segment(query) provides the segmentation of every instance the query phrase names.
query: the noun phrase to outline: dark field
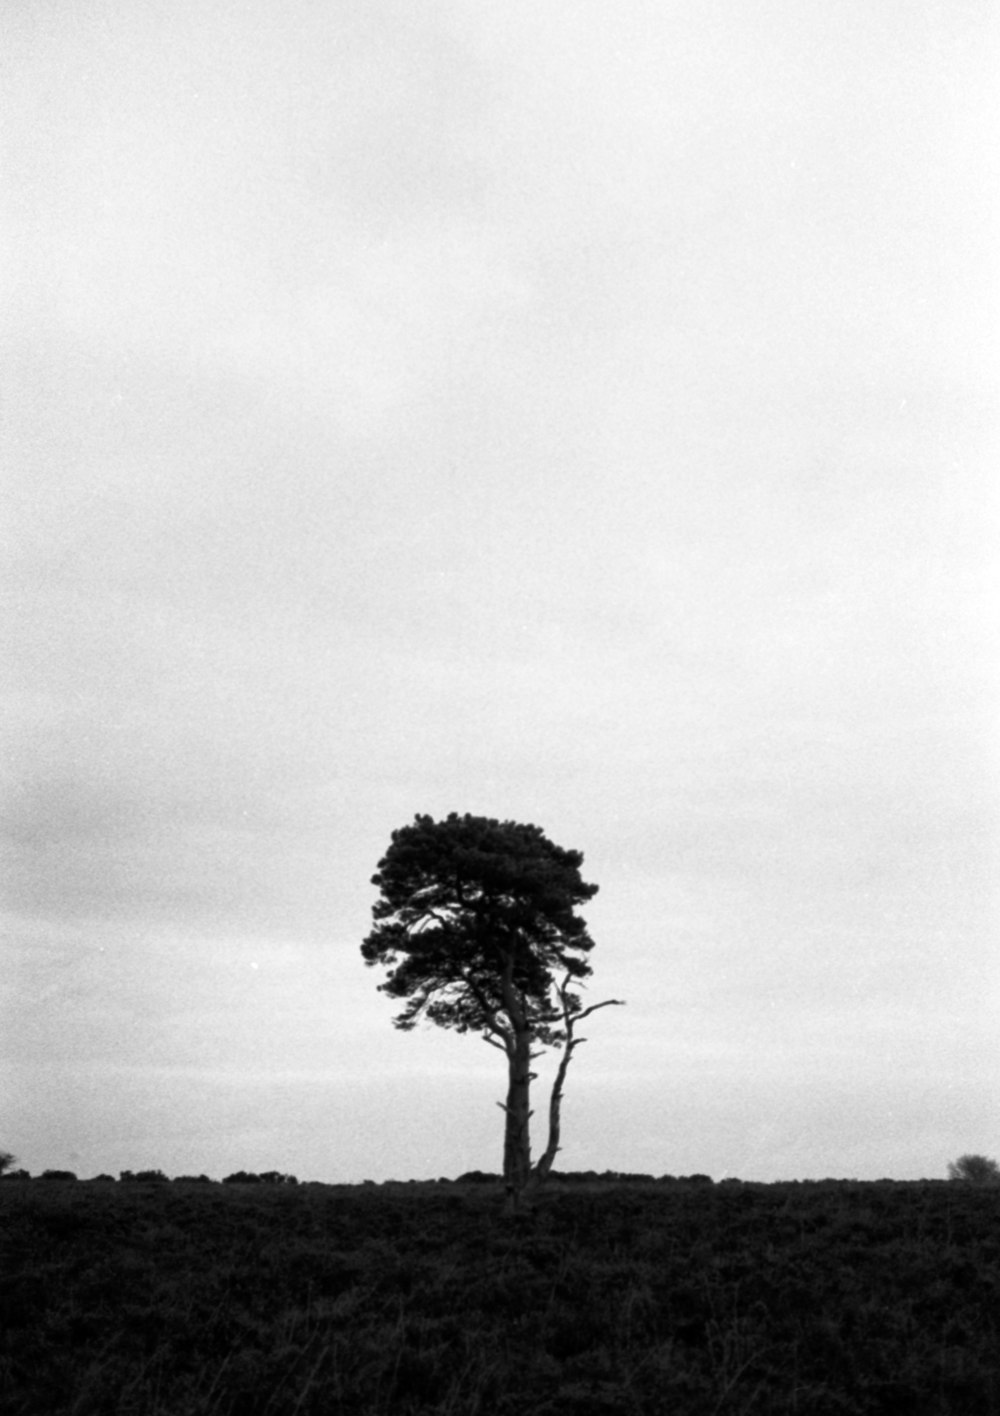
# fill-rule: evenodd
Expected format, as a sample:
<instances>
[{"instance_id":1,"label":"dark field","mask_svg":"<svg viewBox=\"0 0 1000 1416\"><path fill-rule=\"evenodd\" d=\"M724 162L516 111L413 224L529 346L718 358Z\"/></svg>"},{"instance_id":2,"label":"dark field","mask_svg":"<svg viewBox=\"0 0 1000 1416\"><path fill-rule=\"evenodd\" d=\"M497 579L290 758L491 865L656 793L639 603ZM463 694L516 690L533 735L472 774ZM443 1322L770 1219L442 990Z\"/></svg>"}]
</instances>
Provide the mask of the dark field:
<instances>
[{"instance_id":1,"label":"dark field","mask_svg":"<svg viewBox=\"0 0 1000 1416\"><path fill-rule=\"evenodd\" d=\"M0 1183L0 1409L8 1416L147 1416L438 1413L524 1416L761 1413L998 1416L1000 1404L1000 1192L952 1183L891 1184L558 1186L544 1192L534 1217L513 1224L500 1218L500 1196L493 1187L439 1184L360 1187L34 1182Z\"/></svg>"}]
</instances>

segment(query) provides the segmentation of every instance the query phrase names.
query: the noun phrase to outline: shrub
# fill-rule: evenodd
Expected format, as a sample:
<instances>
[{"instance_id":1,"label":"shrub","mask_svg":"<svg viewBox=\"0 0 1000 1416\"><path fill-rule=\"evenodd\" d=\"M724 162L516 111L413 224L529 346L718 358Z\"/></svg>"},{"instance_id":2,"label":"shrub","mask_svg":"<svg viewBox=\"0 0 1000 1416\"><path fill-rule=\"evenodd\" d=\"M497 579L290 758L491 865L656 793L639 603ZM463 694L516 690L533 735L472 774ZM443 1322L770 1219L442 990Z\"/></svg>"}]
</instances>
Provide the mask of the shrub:
<instances>
[{"instance_id":1,"label":"shrub","mask_svg":"<svg viewBox=\"0 0 1000 1416\"><path fill-rule=\"evenodd\" d=\"M257 1184L261 1182L261 1177L257 1174L240 1171L223 1178L223 1184L250 1183Z\"/></svg>"},{"instance_id":2,"label":"shrub","mask_svg":"<svg viewBox=\"0 0 1000 1416\"><path fill-rule=\"evenodd\" d=\"M77 1176L73 1172L55 1169L48 1169L43 1172L39 1178L43 1180L60 1181L77 1181Z\"/></svg>"},{"instance_id":3,"label":"shrub","mask_svg":"<svg viewBox=\"0 0 1000 1416\"><path fill-rule=\"evenodd\" d=\"M1 1149L0 1151L0 1176L4 1175L12 1169L16 1163L17 1159L14 1155Z\"/></svg>"}]
</instances>

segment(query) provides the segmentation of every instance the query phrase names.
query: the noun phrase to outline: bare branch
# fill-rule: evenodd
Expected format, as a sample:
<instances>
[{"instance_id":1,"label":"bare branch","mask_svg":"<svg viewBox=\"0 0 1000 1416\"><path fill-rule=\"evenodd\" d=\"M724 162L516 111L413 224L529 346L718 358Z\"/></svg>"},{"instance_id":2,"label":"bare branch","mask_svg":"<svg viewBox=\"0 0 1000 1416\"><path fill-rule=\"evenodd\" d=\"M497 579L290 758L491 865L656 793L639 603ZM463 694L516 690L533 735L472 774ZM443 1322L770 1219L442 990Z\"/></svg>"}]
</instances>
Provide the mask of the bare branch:
<instances>
[{"instance_id":1,"label":"bare branch","mask_svg":"<svg viewBox=\"0 0 1000 1416\"><path fill-rule=\"evenodd\" d=\"M609 999L593 1005L578 1013L573 1015L574 1022L581 1020L601 1008L608 1006L625 1006L625 1000Z\"/></svg>"},{"instance_id":2,"label":"bare branch","mask_svg":"<svg viewBox=\"0 0 1000 1416\"><path fill-rule=\"evenodd\" d=\"M560 1149L561 1105L566 1074L575 1048L588 1039L574 1036L574 1028L577 1020L605 1006L622 1004L623 1000L607 1000L591 1006L577 1014L571 1013L568 995L570 976L569 972L558 989L562 1007L566 1039L562 1054L550 1095L549 1112L549 1133L547 1149L534 1168L534 1179L536 1184L540 1184L550 1171L556 1155Z\"/></svg>"}]
</instances>

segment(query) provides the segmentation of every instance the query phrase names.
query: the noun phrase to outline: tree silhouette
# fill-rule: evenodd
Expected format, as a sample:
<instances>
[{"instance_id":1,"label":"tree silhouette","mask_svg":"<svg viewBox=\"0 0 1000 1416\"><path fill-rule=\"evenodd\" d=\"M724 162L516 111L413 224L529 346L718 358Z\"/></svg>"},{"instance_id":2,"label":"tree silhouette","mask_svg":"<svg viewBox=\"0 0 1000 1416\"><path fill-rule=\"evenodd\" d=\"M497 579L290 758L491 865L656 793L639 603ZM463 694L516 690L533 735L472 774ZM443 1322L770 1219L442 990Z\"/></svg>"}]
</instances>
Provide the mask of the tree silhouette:
<instances>
[{"instance_id":1,"label":"tree silhouette","mask_svg":"<svg viewBox=\"0 0 1000 1416\"><path fill-rule=\"evenodd\" d=\"M948 1165L948 1179L981 1185L1000 1185L1000 1165L994 1160L981 1155L967 1154Z\"/></svg>"},{"instance_id":2,"label":"tree silhouette","mask_svg":"<svg viewBox=\"0 0 1000 1416\"><path fill-rule=\"evenodd\" d=\"M408 1031L422 1018L462 1033L474 1031L507 1056L508 1080L505 1115L503 1175L511 1214L547 1176L559 1147L562 1088L574 1049L586 1039L575 1036L575 1023L597 1010L621 1002L612 998L585 1008L572 983L579 984L593 972L585 959L594 944L574 907L592 898L599 888L581 879L582 853L554 845L537 826L453 813L440 822L419 813L412 824L392 833L391 844L372 881L381 892L373 908L374 927L360 948L366 965L389 965L388 977L378 990L408 1002L393 1024ZM530 1069L538 1044L563 1050L550 1098L548 1145L533 1169L530 1148L530 1085L537 1075Z\"/></svg>"},{"instance_id":3,"label":"tree silhouette","mask_svg":"<svg viewBox=\"0 0 1000 1416\"><path fill-rule=\"evenodd\" d=\"M17 1158L12 1154L0 1149L0 1176L12 1169L17 1162Z\"/></svg>"}]
</instances>

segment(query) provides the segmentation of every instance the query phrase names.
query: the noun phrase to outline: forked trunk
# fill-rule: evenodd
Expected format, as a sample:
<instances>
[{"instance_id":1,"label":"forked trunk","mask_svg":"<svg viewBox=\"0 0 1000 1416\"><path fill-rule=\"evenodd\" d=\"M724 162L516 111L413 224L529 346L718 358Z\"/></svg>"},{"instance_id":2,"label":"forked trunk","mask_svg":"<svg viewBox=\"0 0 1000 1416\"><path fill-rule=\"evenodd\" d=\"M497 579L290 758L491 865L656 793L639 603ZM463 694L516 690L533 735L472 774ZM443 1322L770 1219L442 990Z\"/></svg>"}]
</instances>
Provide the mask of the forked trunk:
<instances>
[{"instance_id":1,"label":"forked trunk","mask_svg":"<svg viewBox=\"0 0 1000 1416\"><path fill-rule=\"evenodd\" d=\"M574 1014L569 990L571 976L569 972L558 989L562 1010L564 1031L563 1052L552 1089L549 1110L549 1131L546 1149L537 1166L532 1171L530 1147L530 1086L535 1075L531 1070L533 1033L528 1002L513 982L514 960L510 955L505 960L501 985L507 1025L496 1029L503 1042L493 1041L505 1051L508 1059L508 1089L506 1103L499 1103L505 1112L504 1177L506 1197L505 1214L512 1216L529 1207L532 1197L547 1177L559 1148L562 1095L567 1069L574 1050L584 1039L575 1037L575 1022L606 1006L616 1004L620 1000L607 1000Z\"/></svg>"},{"instance_id":2,"label":"forked trunk","mask_svg":"<svg viewBox=\"0 0 1000 1416\"><path fill-rule=\"evenodd\" d=\"M505 1133L504 1174L506 1193L505 1214L515 1215L530 1207L533 1196L548 1177L560 1146L561 1106L566 1075L574 1050L587 1039L575 1036L575 1022L604 1007L621 1005L621 1000L611 999L592 1005L577 1015L572 1014L567 994L569 975L559 990L562 1005L565 1034L562 1055L550 1095L548 1138L545 1151L533 1169L530 1160L530 1084L535 1075L530 1071L532 1038L523 1013L516 1019L519 1024L507 1039L509 1078Z\"/></svg>"},{"instance_id":3,"label":"forked trunk","mask_svg":"<svg viewBox=\"0 0 1000 1416\"><path fill-rule=\"evenodd\" d=\"M531 1071L531 1033L515 1034L513 1053L509 1058L509 1080L505 1116L504 1178L506 1195L505 1212L508 1216L519 1214L530 1208L534 1196L549 1174L559 1147L562 1089L570 1054L568 1045L564 1052L550 1096L548 1138L545 1151L534 1167L531 1163L530 1120L533 1113L530 1106L530 1085L537 1075Z\"/></svg>"}]
</instances>

